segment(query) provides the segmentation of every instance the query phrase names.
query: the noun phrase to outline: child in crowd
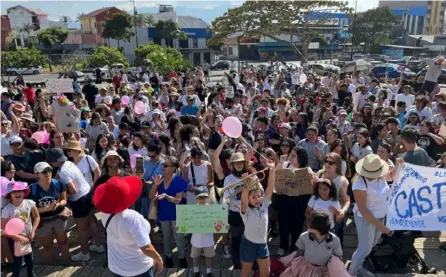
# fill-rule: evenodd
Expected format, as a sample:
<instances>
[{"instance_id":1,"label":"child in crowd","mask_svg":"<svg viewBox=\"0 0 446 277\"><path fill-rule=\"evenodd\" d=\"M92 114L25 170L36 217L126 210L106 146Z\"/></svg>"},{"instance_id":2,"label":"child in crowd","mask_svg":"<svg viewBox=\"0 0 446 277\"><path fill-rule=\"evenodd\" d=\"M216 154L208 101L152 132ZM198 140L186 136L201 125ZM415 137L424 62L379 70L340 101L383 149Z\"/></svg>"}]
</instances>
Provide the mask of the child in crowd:
<instances>
[{"instance_id":1,"label":"child in crowd","mask_svg":"<svg viewBox=\"0 0 446 277\"><path fill-rule=\"evenodd\" d=\"M264 192L261 185L255 177L249 177L247 182L254 183L253 187L245 185L242 192L241 199L241 205L240 212L245 228L240 247L240 257L242 264L242 268L241 277L248 277L252 269L253 264L256 260L259 268L260 277L268 277L270 272L269 267L269 252L267 242L268 220L268 209L273 191L275 179L275 164L273 160L268 160L267 165L269 169L268 186Z\"/></svg>"},{"instance_id":2,"label":"child in crowd","mask_svg":"<svg viewBox=\"0 0 446 277\"><path fill-rule=\"evenodd\" d=\"M35 239L36 230L40 222L40 216L34 201L26 199L24 198L30 193L30 189L28 188L26 183L20 182L12 182L8 184L6 199L10 202L2 211L1 227L3 231L9 219L18 218L25 222L25 228L19 235L12 235L6 234L8 237L8 243L14 256L13 271L13 277L19 277L22 264L22 257L24 257L27 270L27 277L34 277L33 268L33 262L31 242ZM33 222L31 222L31 215L32 213Z\"/></svg>"},{"instance_id":3,"label":"child in crowd","mask_svg":"<svg viewBox=\"0 0 446 277\"><path fill-rule=\"evenodd\" d=\"M39 150L38 144L36 140L31 138L26 140L23 145L26 151L25 152L25 161L23 164L23 168L25 172L34 174L34 165L45 160L45 156L44 152L40 149Z\"/></svg>"},{"instance_id":4,"label":"child in crowd","mask_svg":"<svg viewBox=\"0 0 446 277\"><path fill-rule=\"evenodd\" d=\"M342 251L340 240L336 235L330 232L331 225L329 215L323 211L319 210L313 210L308 220L308 231L301 234L296 244L298 250L281 259L282 264L287 268L281 275L281 277L326 277L330 276L327 266L331 263L344 265L341 261ZM349 276L345 268L342 266L335 271L336 275L332 276Z\"/></svg>"},{"instance_id":5,"label":"child in crowd","mask_svg":"<svg viewBox=\"0 0 446 277\"><path fill-rule=\"evenodd\" d=\"M200 257L202 253L205 258L206 270L206 277L212 277L212 259L215 255L214 243L215 245L213 234L192 234L191 242L192 246L191 251L191 258L193 259L194 275L196 277L200 277L201 275L199 269ZM197 205L207 205L208 200L209 196L209 189L205 186L200 186L195 189L195 194Z\"/></svg>"},{"instance_id":6,"label":"child in crowd","mask_svg":"<svg viewBox=\"0 0 446 277\"><path fill-rule=\"evenodd\" d=\"M340 214L341 208L340 202L337 199L337 195L336 188L332 181L326 178L323 178L318 181L314 187L313 195L310 199L307 206L305 214L307 219L309 218L313 210L321 210L329 215L330 223L330 230L334 228L335 224L336 215Z\"/></svg>"}]
</instances>

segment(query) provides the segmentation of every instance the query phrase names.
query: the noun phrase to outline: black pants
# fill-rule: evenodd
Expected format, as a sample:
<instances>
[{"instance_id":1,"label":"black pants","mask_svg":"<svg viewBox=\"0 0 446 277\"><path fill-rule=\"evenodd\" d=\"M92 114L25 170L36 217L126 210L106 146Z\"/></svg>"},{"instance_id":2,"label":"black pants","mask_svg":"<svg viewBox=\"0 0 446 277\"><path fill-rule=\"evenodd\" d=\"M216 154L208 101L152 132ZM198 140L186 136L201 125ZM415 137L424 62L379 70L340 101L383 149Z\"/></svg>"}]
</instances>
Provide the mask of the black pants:
<instances>
[{"instance_id":1,"label":"black pants","mask_svg":"<svg viewBox=\"0 0 446 277\"><path fill-rule=\"evenodd\" d=\"M438 83L429 81L424 81L423 85L422 86L418 92L424 94L426 91L428 94L428 95L432 94L432 93L435 89Z\"/></svg>"},{"instance_id":2,"label":"black pants","mask_svg":"<svg viewBox=\"0 0 446 277\"><path fill-rule=\"evenodd\" d=\"M291 234L291 246L290 250L293 252L296 248L295 244L297 240L301 234L303 229L303 225L305 221L305 212L308 202L312 195L295 196L277 195L276 200L276 204L278 215L279 230L280 242L280 248L287 251L289 250L289 238Z\"/></svg>"},{"instance_id":3,"label":"black pants","mask_svg":"<svg viewBox=\"0 0 446 277\"><path fill-rule=\"evenodd\" d=\"M32 253L19 257L14 256L13 268L13 277L19 277L21 269L23 259L21 258L24 258L27 270L27 276L29 277L33 277L33 258ZM8 238L8 243L12 253L14 254L14 240L10 238Z\"/></svg>"},{"instance_id":4,"label":"black pants","mask_svg":"<svg viewBox=\"0 0 446 277\"><path fill-rule=\"evenodd\" d=\"M234 266L234 269L241 269L240 252L240 248L242 236L244 232L244 225L239 212L229 211L229 215L228 222L230 226L230 230L229 231L231 238L231 256L232 262Z\"/></svg>"}]
</instances>

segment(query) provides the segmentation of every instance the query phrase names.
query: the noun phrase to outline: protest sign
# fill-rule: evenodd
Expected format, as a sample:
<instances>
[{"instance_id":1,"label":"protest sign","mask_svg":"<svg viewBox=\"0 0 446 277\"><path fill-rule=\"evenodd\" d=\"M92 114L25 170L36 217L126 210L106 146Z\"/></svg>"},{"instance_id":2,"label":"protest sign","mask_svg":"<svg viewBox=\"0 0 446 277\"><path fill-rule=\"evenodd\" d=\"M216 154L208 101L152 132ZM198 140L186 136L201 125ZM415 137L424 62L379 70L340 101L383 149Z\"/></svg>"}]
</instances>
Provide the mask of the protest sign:
<instances>
[{"instance_id":1,"label":"protest sign","mask_svg":"<svg viewBox=\"0 0 446 277\"><path fill-rule=\"evenodd\" d=\"M73 93L74 91L73 87L72 80L67 78L68 79L60 79L48 80L47 86L47 90L50 92L55 93Z\"/></svg>"},{"instance_id":2,"label":"protest sign","mask_svg":"<svg viewBox=\"0 0 446 277\"><path fill-rule=\"evenodd\" d=\"M313 188L311 180L309 174L308 169L304 168L302 169L284 169L276 170L275 177L275 189L277 194L283 194L291 196L296 196L309 194L313 194Z\"/></svg>"},{"instance_id":3,"label":"protest sign","mask_svg":"<svg viewBox=\"0 0 446 277\"><path fill-rule=\"evenodd\" d=\"M224 233L228 233L228 212L227 205L176 205L176 213L177 217L176 221L178 233L192 233L203 234Z\"/></svg>"},{"instance_id":4,"label":"protest sign","mask_svg":"<svg viewBox=\"0 0 446 277\"><path fill-rule=\"evenodd\" d=\"M227 98L233 98L234 96L234 89L232 85L227 85L225 88Z\"/></svg>"},{"instance_id":5,"label":"protest sign","mask_svg":"<svg viewBox=\"0 0 446 277\"><path fill-rule=\"evenodd\" d=\"M442 231L440 230L446 230L446 169L418 166L407 163L403 163L398 170L389 200L389 206L387 215L386 226L392 230Z\"/></svg>"}]
</instances>

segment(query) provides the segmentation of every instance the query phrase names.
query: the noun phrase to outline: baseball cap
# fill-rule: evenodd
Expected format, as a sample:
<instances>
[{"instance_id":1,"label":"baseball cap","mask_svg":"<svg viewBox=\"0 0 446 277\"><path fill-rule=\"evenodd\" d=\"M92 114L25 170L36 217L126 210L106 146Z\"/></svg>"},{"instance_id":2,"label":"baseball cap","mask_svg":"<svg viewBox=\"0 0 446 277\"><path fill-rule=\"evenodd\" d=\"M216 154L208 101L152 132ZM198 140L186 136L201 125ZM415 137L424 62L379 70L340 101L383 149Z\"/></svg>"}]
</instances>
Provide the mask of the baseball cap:
<instances>
[{"instance_id":1,"label":"baseball cap","mask_svg":"<svg viewBox=\"0 0 446 277\"><path fill-rule=\"evenodd\" d=\"M347 115L347 114L346 110L342 109L338 112L338 115Z\"/></svg>"},{"instance_id":2,"label":"baseball cap","mask_svg":"<svg viewBox=\"0 0 446 277\"><path fill-rule=\"evenodd\" d=\"M150 128L151 126L150 122L148 121L144 121L143 123L142 121L141 127L144 128Z\"/></svg>"},{"instance_id":3,"label":"baseball cap","mask_svg":"<svg viewBox=\"0 0 446 277\"><path fill-rule=\"evenodd\" d=\"M52 172L53 168L48 163L44 162L41 162L37 163L34 167L34 172L37 173L41 173L48 169Z\"/></svg>"},{"instance_id":4,"label":"baseball cap","mask_svg":"<svg viewBox=\"0 0 446 277\"><path fill-rule=\"evenodd\" d=\"M200 186L195 189L195 196L196 198L203 197L208 197L209 195L209 189L205 186Z\"/></svg>"},{"instance_id":5,"label":"baseball cap","mask_svg":"<svg viewBox=\"0 0 446 277\"><path fill-rule=\"evenodd\" d=\"M279 128L285 128L286 129L291 130L291 125L287 123L281 123L279 126Z\"/></svg>"},{"instance_id":6,"label":"baseball cap","mask_svg":"<svg viewBox=\"0 0 446 277\"><path fill-rule=\"evenodd\" d=\"M19 136L12 136L10 140L10 145L16 144L20 144L23 143L22 137L21 139Z\"/></svg>"},{"instance_id":7,"label":"baseball cap","mask_svg":"<svg viewBox=\"0 0 446 277\"><path fill-rule=\"evenodd\" d=\"M67 161L67 157L65 155L63 151L63 149L59 148L51 148L46 151L47 162L51 163L54 162L63 162Z\"/></svg>"}]
</instances>

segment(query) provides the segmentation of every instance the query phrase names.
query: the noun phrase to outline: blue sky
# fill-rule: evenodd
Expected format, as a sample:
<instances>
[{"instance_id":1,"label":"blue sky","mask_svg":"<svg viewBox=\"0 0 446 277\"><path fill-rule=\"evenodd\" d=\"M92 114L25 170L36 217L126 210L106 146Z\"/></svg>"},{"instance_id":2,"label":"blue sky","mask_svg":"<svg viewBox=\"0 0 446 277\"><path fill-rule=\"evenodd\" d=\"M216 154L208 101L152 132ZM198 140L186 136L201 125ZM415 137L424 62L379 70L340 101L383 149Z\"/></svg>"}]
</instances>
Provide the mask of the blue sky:
<instances>
[{"instance_id":1,"label":"blue sky","mask_svg":"<svg viewBox=\"0 0 446 277\"><path fill-rule=\"evenodd\" d=\"M63 15L68 16L75 22L76 16L81 13L86 13L103 7L114 6L127 11L132 10L132 5L131 1L94 1L88 0L66 1L35 1L31 0L25 1L14 1L2 0L1 8L3 13L8 8L17 5L33 8L40 8L49 14L49 19L54 20L58 20ZM239 6L243 3L243 0L217 1L149 1L135 0L135 4L139 13L157 13L159 4L167 4L175 6L178 15L199 17L210 24L214 18L223 14L227 9ZM358 0L358 11L363 11L372 8L377 7L379 0ZM79 23L73 22L69 27L79 27ZM349 5L354 8L354 0L349 0Z\"/></svg>"}]
</instances>

